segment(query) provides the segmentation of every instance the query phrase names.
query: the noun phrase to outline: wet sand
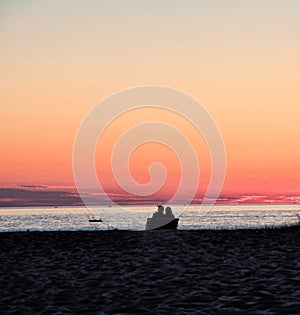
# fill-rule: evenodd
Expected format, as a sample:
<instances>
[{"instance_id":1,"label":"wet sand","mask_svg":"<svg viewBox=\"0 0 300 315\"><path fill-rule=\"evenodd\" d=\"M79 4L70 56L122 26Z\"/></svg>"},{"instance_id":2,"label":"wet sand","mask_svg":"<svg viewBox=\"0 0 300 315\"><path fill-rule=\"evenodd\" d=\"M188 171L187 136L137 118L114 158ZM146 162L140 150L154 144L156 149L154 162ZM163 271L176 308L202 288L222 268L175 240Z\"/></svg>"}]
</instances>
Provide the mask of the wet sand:
<instances>
[{"instance_id":1,"label":"wet sand","mask_svg":"<svg viewBox=\"0 0 300 315\"><path fill-rule=\"evenodd\" d=\"M0 314L239 314L299 314L300 306L300 228L276 230L206 231L158 231L136 232L125 231L73 232L44 232L0 233Z\"/></svg>"}]
</instances>

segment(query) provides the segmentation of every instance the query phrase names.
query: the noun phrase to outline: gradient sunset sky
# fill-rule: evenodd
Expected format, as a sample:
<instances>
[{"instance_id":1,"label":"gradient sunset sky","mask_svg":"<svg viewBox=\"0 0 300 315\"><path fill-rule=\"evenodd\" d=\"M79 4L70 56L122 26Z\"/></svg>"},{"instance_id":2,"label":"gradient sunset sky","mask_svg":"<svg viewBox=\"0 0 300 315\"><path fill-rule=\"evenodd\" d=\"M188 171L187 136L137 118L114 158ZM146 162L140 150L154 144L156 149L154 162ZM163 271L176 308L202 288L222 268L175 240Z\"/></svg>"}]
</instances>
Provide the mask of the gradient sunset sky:
<instances>
[{"instance_id":1,"label":"gradient sunset sky","mask_svg":"<svg viewBox=\"0 0 300 315\"><path fill-rule=\"evenodd\" d=\"M227 156L227 173L222 195L226 202L295 202L300 200L300 1L296 0L194 1L153 1L149 0L99 1L54 0L34 1L26 0L14 1L2 0L0 4L0 36L1 40L0 61L0 95L1 113L0 136L1 145L0 166L0 205L8 205L19 198L20 194L30 194L25 204L33 204L35 190L37 194L63 190L72 193L74 186L72 167L72 148L77 130L86 114L103 99L120 90L140 85L161 85L178 89L192 96L205 106L218 125L223 137ZM143 164L148 165L158 156L144 152L160 152L161 160L167 165L169 180L166 184L174 184L179 177L177 157L160 145L150 144L132 157L132 175L140 182L147 181L147 174ZM173 121L188 134L201 161L202 180L199 187L199 199L209 176L210 164L209 155L205 143L198 139L193 128L171 116L162 114L163 119ZM105 166L108 155L99 149L96 155L97 166L106 189L113 194L123 194L117 188ZM106 145L107 151L115 142L115 130L107 130ZM123 121L116 122L116 131L135 121L134 117L123 117ZM164 188L155 198L168 198L175 188L171 185ZM161 115L157 112L147 113L147 118Z\"/></svg>"}]
</instances>

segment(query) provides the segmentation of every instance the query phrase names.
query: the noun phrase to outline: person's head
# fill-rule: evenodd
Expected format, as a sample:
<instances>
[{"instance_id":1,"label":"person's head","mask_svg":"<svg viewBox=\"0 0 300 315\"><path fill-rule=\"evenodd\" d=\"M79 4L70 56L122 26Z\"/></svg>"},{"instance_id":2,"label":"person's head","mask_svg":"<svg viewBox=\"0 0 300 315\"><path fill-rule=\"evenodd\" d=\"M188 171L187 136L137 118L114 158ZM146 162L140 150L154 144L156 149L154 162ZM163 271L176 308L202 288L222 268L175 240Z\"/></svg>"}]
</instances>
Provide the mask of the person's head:
<instances>
[{"instance_id":1,"label":"person's head","mask_svg":"<svg viewBox=\"0 0 300 315\"><path fill-rule=\"evenodd\" d=\"M159 205L158 208L158 213L163 213L164 209L165 208L161 205Z\"/></svg>"},{"instance_id":2,"label":"person's head","mask_svg":"<svg viewBox=\"0 0 300 315\"><path fill-rule=\"evenodd\" d=\"M166 207L166 210L165 211L167 216L170 215L172 215L172 211L171 207Z\"/></svg>"}]
</instances>

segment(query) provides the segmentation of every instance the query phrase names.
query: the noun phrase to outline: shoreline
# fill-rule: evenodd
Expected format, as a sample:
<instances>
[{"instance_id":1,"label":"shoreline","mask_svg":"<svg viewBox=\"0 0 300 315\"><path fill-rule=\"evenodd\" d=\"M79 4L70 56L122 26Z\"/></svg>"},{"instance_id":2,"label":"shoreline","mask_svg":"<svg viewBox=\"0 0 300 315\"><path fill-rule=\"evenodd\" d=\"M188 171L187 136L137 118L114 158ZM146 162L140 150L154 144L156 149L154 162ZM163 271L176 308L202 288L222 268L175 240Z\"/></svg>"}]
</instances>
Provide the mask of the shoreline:
<instances>
[{"instance_id":1,"label":"shoreline","mask_svg":"<svg viewBox=\"0 0 300 315\"><path fill-rule=\"evenodd\" d=\"M239 227L223 228L213 228L191 229L181 229L179 228L175 230L169 230L175 232L208 232L213 231L211 232L218 231L232 232L253 231L278 231L291 230L295 231L300 230L300 220L293 223L287 223L276 225L267 225L259 227L253 225L253 227L249 226L243 228ZM28 230L12 231L0 231L0 235L7 233L55 233L60 232L64 233L89 232L114 232L112 231L121 232L138 232L136 233L153 231L158 232L155 229L151 230L124 229L111 227L106 229L80 229L76 230L68 229L62 230L64 229L58 230L32 230L26 229Z\"/></svg>"}]
</instances>

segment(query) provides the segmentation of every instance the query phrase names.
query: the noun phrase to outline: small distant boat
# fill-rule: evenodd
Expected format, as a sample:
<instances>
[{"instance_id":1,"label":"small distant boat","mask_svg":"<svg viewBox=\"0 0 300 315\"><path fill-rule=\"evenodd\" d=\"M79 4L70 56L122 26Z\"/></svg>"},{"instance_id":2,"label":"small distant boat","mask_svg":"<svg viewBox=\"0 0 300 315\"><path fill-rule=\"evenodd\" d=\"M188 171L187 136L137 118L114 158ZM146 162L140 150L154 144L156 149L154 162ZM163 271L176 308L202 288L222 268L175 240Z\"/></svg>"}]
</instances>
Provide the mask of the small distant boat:
<instances>
[{"instance_id":1,"label":"small distant boat","mask_svg":"<svg viewBox=\"0 0 300 315\"><path fill-rule=\"evenodd\" d=\"M147 218L146 229L147 230L176 230L178 226L179 218L172 219L166 218Z\"/></svg>"},{"instance_id":2,"label":"small distant boat","mask_svg":"<svg viewBox=\"0 0 300 315\"><path fill-rule=\"evenodd\" d=\"M98 219L94 218L93 219L89 219L89 222L103 222L101 218Z\"/></svg>"}]
</instances>

